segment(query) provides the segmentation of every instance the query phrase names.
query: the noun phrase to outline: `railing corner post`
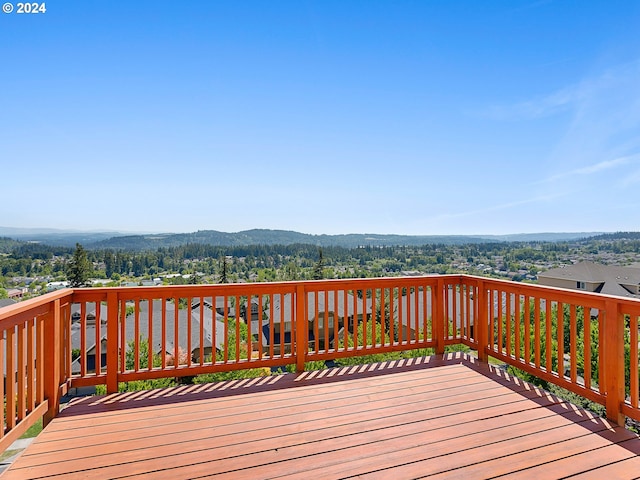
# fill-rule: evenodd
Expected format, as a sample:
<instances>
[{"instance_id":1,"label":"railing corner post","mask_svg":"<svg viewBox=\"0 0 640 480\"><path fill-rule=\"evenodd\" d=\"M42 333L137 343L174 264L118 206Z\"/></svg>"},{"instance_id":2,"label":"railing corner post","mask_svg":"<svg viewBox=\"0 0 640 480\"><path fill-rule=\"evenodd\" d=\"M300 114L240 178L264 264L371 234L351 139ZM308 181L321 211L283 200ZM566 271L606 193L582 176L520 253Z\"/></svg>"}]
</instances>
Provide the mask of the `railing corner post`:
<instances>
[{"instance_id":1,"label":"railing corner post","mask_svg":"<svg viewBox=\"0 0 640 480\"><path fill-rule=\"evenodd\" d=\"M295 329L295 343L296 365L296 372L300 373L304 372L307 346L306 338L307 332L306 318L307 304L307 300L305 290L303 284L298 284L296 290L296 306Z\"/></svg>"},{"instance_id":2,"label":"railing corner post","mask_svg":"<svg viewBox=\"0 0 640 480\"><path fill-rule=\"evenodd\" d=\"M479 361L487 363L488 359L487 351L488 341L488 330L489 326L488 309L488 292L483 280L478 282L477 301L477 325L474 326L474 330L478 345L477 353Z\"/></svg>"},{"instance_id":3,"label":"railing corner post","mask_svg":"<svg viewBox=\"0 0 640 480\"><path fill-rule=\"evenodd\" d=\"M608 419L619 425L624 425L625 419L621 411L621 406L625 398L625 382L624 333L624 316L620 313L619 304L614 299L606 300L604 320L604 347L603 351L604 373L604 382L606 397L606 414Z\"/></svg>"},{"instance_id":4,"label":"railing corner post","mask_svg":"<svg viewBox=\"0 0 640 480\"><path fill-rule=\"evenodd\" d=\"M107 351L106 374L106 387L109 394L118 392L118 359L119 361L118 342L119 333L118 324L119 317L118 306L118 295L116 291L110 291L107 295Z\"/></svg>"},{"instance_id":5,"label":"railing corner post","mask_svg":"<svg viewBox=\"0 0 640 480\"><path fill-rule=\"evenodd\" d=\"M44 385L44 396L48 402L48 409L43 418L43 422L44 426L48 425L58 414L60 401L60 387L59 383L60 375L60 363L61 353L60 349L61 331L61 302L59 298L53 301L53 312L50 313L45 320L44 345L44 376L45 380Z\"/></svg>"}]
</instances>

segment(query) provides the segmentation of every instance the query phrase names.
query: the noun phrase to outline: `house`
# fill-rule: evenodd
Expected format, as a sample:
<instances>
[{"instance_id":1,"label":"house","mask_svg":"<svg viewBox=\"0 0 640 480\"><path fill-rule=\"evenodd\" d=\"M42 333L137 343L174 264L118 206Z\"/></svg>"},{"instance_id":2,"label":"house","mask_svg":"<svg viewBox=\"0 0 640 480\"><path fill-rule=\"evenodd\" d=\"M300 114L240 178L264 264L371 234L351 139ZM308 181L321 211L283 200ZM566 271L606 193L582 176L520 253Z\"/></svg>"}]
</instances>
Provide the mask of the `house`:
<instances>
[{"instance_id":1,"label":"house","mask_svg":"<svg viewBox=\"0 0 640 480\"><path fill-rule=\"evenodd\" d=\"M226 312L227 317L231 317L235 318L235 309L232 305L232 301L228 297L225 302L225 297L219 296L215 296L215 310L219 316L224 317ZM202 304L210 309L214 309L213 302L211 297L203 298ZM198 305L200 304L198 300L194 298L194 305Z\"/></svg>"},{"instance_id":2,"label":"house","mask_svg":"<svg viewBox=\"0 0 640 480\"><path fill-rule=\"evenodd\" d=\"M70 286L70 282L66 281L53 281L55 282L51 282L47 283L46 288L48 292L59 290L64 288L68 288Z\"/></svg>"},{"instance_id":3,"label":"house","mask_svg":"<svg viewBox=\"0 0 640 480\"><path fill-rule=\"evenodd\" d=\"M308 339L315 342L316 324L318 335L318 346L321 350L325 348L325 339L328 335L330 341L341 333L346 324L349 331L353 331L355 322L360 323L365 317L369 317L372 312L372 303L370 299L357 298L352 294L341 291L317 292L308 292L307 299ZM291 294L273 296L273 306L266 305L262 317L262 322L257 318L251 320L252 332L262 332L264 350L269 351L272 339L275 351L278 355L280 346L284 345L286 351L291 343L291 339L294 304ZM269 315L273 311L273 333L270 326Z\"/></svg>"},{"instance_id":4,"label":"house","mask_svg":"<svg viewBox=\"0 0 640 480\"><path fill-rule=\"evenodd\" d=\"M623 297L640 297L640 268L608 265L600 264L588 261L584 261L573 265L552 269L538 274L538 281L541 285L599 293Z\"/></svg>"},{"instance_id":5,"label":"house","mask_svg":"<svg viewBox=\"0 0 640 480\"><path fill-rule=\"evenodd\" d=\"M257 297L252 297L250 303L250 315L247 315L247 305L243 303L240 307L240 316L246 320L249 320L253 322L257 322L260 316L259 311L260 313L260 308L259 301Z\"/></svg>"},{"instance_id":6,"label":"house","mask_svg":"<svg viewBox=\"0 0 640 480\"><path fill-rule=\"evenodd\" d=\"M417 338L416 333L424 330L425 321L429 323L433 315L432 304L432 294L431 290L426 290L426 296L424 291L414 291L404 295L398 299L394 299L394 319L398 325L402 325L402 338L412 340ZM473 336L474 314L474 303L473 296L467 297L464 292L451 285L448 290L448 303L449 320L452 321L455 314L455 321L456 329L460 329L465 327L465 318L469 317L469 324L471 331L468 335ZM400 337L400 331L397 336Z\"/></svg>"},{"instance_id":7,"label":"house","mask_svg":"<svg viewBox=\"0 0 640 480\"><path fill-rule=\"evenodd\" d=\"M15 304L17 302L13 299L9 298L4 298L6 299L0 299L0 308L11 305Z\"/></svg>"},{"instance_id":8,"label":"house","mask_svg":"<svg viewBox=\"0 0 640 480\"><path fill-rule=\"evenodd\" d=\"M160 353L164 350L172 356L178 348L184 352L189 352L193 361L199 361L201 349L204 358L212 356L214 345L217 351L224 345L224 328L223 317L203 302L202 306L199 302L193 303L189 308L176 308L176 304L170 300L165 300L164 331L165 343L162 342L163 326L163 300L157 299L150 301L140 301L139 308L137 332L144 339L149 338L150 324L151 328L150 346L155 353ZM131 313L125 318L125 342L132 342L136 336L136 321L135 314ZM187 326L189 322L191 326L189 338L187 335L189 330ZM178 339L175 338L176 326L178 330ZM200 343L202 330L203 345ZM215 327L212 325L215 315Z\"/></svg>"},{"instance_id":9,"label":"house","mask_svg":"<svg viewBox=\"0 0 640 480\"><path fill-rule=\"evenodd\" d=\"M214 312L205 305L192 304L190 308L178 308L176 313L175 303L166 300L164 330L165 343L163 345L163 324L162 299L156 299L152 301L140 301L137 328L135 313L131 313L125 317L125 338L123 343L129 345L137 335L144 339L149 339L150 326L152 335L150 343L154 353L159 354L164 350L167 355L173 356L177 349L189 353L193 361L199 361L201 349L204 358L212 356L214 345L217 351L224 345L224 324L220 315L215 313L215 335L212 324ZM84 324L86 369L87 373L95 372L96 367L97 343L96 338L100 338L100 347L101 365L106 365L107 339L106 321L107 317L106 305L100 305L100 325L96 325L96 309L87 311L85 325ZM82 338L81 332L82 326L80 308L75 304L72 308L71 341L73 350L80 351ZM78 374L81 370L80 359L76 358L72 364L72 374ZM178 340L175 339L176 317L177 316ZM189 319L191 327L189 339L187 336ZM201 346L201 329L203 341Z\"/></svg>"},{"instance_id":10,"label":"house","mask_svg":"<svg viewBox=\"0 0 640 480\"><path fill-rule=\"evenodd\" d=\"M96 355L98 351L96 337L100 339L100 349L101 365L106 365L106 337L107 329L106 325L107 315L107 310L106 305L101 304L99 314L99 325L96 325L97 319L95 308L89 310L85 313L86 319L84 324L86 369L87 374L96 372ZM81 374L80 354L82 347L82 333L81 310L79 304L73 304L71 310L71 345L76 357L72 363L72 374Z\"/></svg>"},{"instance_id":11,"label":"house","mask_svg":"<svg viewBox=\"0 0 640 480\"><path fill-rule=\"evenodd\" d=\"M7 295L9 299L13 299L18 300L22 299L28 292L28 288L24 287L14 287L16 288L11 288L7 290Z\"/></svg>"}]
</instances>

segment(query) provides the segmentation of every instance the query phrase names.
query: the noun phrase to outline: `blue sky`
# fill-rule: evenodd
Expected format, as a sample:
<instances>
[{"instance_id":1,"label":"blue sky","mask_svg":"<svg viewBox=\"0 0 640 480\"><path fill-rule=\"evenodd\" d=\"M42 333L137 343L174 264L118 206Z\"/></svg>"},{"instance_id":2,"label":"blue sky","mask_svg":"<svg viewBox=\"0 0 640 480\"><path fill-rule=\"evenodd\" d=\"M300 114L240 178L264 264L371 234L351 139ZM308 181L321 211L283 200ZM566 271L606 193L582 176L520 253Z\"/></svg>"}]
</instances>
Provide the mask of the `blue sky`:
<instances>
[{"instance_id":1,"label":"blue sky","mask_svg":"<svg viewBox=\"0 0 640 480\"><path fill-rule=\"evenodd\" d=\"M2 191L0 226L132 231L181 232L209 229L235 231L253 228L289 229L309 233L492 234L531 232L640 230L640 2L634 1L279 1L52 1L46 1L46 14L0 14L0 166Z\"/></svg>"}]
</instances>

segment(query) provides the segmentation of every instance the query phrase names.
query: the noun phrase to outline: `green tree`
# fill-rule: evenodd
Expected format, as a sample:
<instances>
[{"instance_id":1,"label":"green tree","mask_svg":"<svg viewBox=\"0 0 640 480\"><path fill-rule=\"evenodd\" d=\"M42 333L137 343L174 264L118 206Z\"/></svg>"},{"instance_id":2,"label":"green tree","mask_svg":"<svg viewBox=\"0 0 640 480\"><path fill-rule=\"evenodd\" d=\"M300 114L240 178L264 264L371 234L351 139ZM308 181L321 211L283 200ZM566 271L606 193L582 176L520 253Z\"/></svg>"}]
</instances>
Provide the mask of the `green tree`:
<instances>
[{"instance_id":1,"label":"green tree","mask_svg":"<svg viewBox=\"0 0 640 480\"><path fill-rule=\"evenodd\" d=\"M222 258L221 266L220 283L228 283L227 263L226 256L227 255L223 255Z\"/></svg>"},{"instance_id":2,"label":"green tree","mask_svg":"<svg viewBox=\"0 0 640 480\"><path fill-rule=\"evenodd\" d=\"M6 289L2 288L0 288L0 299L4 299L8 298L8 294Z\"/></svg>"},{"instance_id":3,"label":"green tree","mask_svg":"<svg viewBox=\"0 0 640 480\"><path fill-rule=\"evenodd\" d=\"M283 275L285 280L289 280L291 281L300 279L300 269L295 261L289 261L285 266Z\"/></svg>"},{"instance_id":4,"label":"green tree","mask_svg":"<svg viewBox=\"0 0 640 480\"><path fill-rule=\"evenodd\" d=\"M81 244L76 243L76 249L71 259L67 265L66 272L67 277L70 282L72 287L79 287L86 286L90 275L92 271L92 266L88 259L87 254Z\"/></svg>"},{"instance_id":5,"label":"green tree","mask_svg":"<svg viewBox=\"0 0 640 480\"><path fill-rule=\"evenodd\" d=\"M320 280L324 278L323 271L324 266L323 253L322 248L319 248L319 257L314 267L312 277L315 280Z\"/></svg>"},{"instance_id":6,"label":"green tree","mask_svg":"<svg viewBox=\"0 0 640 480\"><path fill-rule=\"evenodd\" d=\"M107 278L112 278L112 274L113 276L115 272L115 257L112 252L108 251L105 254L104 260L105 264L105 274Z\"/></svg>"}]
</instances>

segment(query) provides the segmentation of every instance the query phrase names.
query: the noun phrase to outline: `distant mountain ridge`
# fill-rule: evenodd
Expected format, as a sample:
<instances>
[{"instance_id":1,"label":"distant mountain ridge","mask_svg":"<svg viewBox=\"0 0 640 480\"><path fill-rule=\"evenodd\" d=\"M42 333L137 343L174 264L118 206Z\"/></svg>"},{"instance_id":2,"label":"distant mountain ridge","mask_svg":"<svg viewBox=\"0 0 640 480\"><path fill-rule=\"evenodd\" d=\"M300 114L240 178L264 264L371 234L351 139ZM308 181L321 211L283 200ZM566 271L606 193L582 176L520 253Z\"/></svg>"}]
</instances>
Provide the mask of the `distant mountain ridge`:
<instances>
[{"instance_id":1,"label":"distant mountain ridge","mask_svg":"<svg viewBox=\"0 0 640 480\"><path fill-rule=\"evenodd\" d=\"M423 245L429 243L441 243L452 244L488 242L479 237L465 236L414 236L369 234L317 235L281 230L255 229L233 233L210 230L199 231L191 233L142 235L116 237L90 245L91 248L107 248L140 250L183 245L193 243L220 246L271 245L309 244L321 246L341 246L351 248L363 246Z\"/></svg>"},{"instance_id":2,"label":"distant mountain ridge","mask_svg":"<svg viewBox=\"0 0 640 480\"><path fill-rule=\"evenodd\" d=\"M428 244L463 244L496 242L569 241L603 235L601 232L547 233L511 234L507 235L408 235L386 234L361 234L317 235L285 230L255 229L231 233L213 230L204 230L188 233L127 234L119 232L90 232L48 229L25 229L0 227L0 235L23 241L39 242L51 245L72 246L77 242L90 249L119 249L139 251L190 244L204 244L220 246L273 245L309 244L320 246L339 246L349 248L364 246L416 246Z\"/></svg>"},{"instance_id":3,"label":"distant mountain ridge","mask_svg":"<svg viewBox=\"0 0 640 480\"><path fill-rule=\"evenodd\" d=\"M99 241L130 234L116 231L92 231L70 230L47 228L24 228L6 227L0 226L0 237L5 237L21 241L42 243L53 246L74 246L77 242L86 245L95 243Z\"/></svg>"},{"instance_id":4,"label":"distant mountain ridge","mask_svg":"<svg viewBox=\"0 0 640 480\"><path fill-rule=\"evenodd\" d=\"M140 250L177 246L192 243L220 246L273 245L310 244L320 246L339 246L350 248L365 246L415 246L438 243L451 245L456 244L520 241L559 241L586 238L601 233L576 233L518 234L498 236L486 235L423 235L365 234L317 235L281 230L254 229L233 233L210 230L204 230L191 233L122 236L100 241L88 247L93 248L106 248Z\"/></svg>"}]
</instances>

